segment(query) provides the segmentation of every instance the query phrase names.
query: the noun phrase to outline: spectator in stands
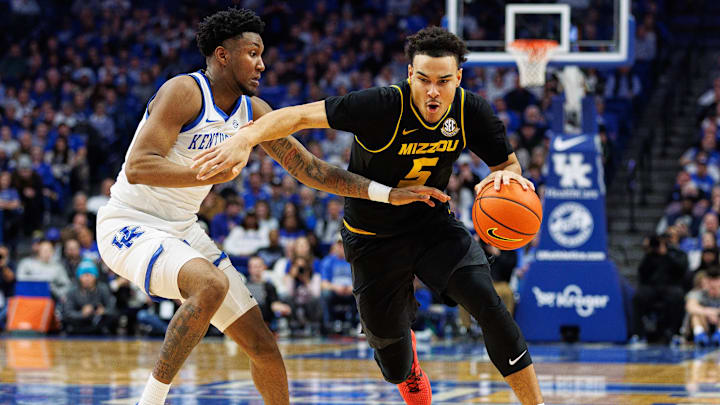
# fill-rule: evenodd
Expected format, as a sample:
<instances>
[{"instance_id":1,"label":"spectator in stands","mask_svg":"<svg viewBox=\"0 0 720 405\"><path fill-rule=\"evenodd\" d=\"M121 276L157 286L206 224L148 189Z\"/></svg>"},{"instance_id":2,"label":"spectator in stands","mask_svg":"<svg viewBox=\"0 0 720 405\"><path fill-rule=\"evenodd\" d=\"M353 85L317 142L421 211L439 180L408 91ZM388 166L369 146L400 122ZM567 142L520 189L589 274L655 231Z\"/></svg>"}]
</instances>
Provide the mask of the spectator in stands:
<instances>
[{"instance_id":1,"label":"spectator in stands","mask_svg":"<svg viewBox=\"0 0 720 405\"><path fill-rule=\"evenodd\" d=\"M85 259L81 262L77 270L77 282L65 299L63 321L65 331L70 334L101 334L106 335L114 332L116 326L117 316L115 305L115 299L112 295L108 286L98 280L99 271L94 261Z\"/></svg>"},{"instance_id":2,"label":"spectator in stands","mask_svg":"<svg viewBox=\"0 0 720 405\"><path fill-rule=\"evenodd\" d=\"M700 236L707 232L715 235L716 239L720 236L720 225L717 213L713 212L709 212L704 215L700 227L699 232Z\"/></svg>"},{"instance_id":3,"label":"spectator in stands","mask_svg":"<svg viewBox=\"0 0 720 405\"><path fill-rule=\"evenodd\" d=\"M23 213L23 208L19 193L12 185L12 177L9 172L3 171L0 175L0 210L2 210L2 236L4 241L15 241L20 230Z\"/></svg>"},{"instance_id":4,"label":"spectator in stands","mask_svg":"<svg viewBox=\"0 0 720 405\"><path fill-rule=\"evenodd\" d=\"M255 210L251 209L246 211L244 218L241 225L233 227L228 235L224 240L223 244L223 248L229 255L234 256L248 257L259 249L269 245L268 235L259 227L259 223Z\"/></svg>"},{"instance_id":5,"label":"spectator in stands","mask_svg":"<svg viewBox=\"0 0 720 405\"><path fill-rule=\"evenodd\" d=\"M12 129L7 125L3 125L0 129L0 150L4 151L5 155L10 158L14 157L18 151L20 147L19 142L13 138Z\"/></svg>"},{"instance_id":6,"label":"spectator in stands","mask_svg":"<svg viewBox=\"0 0 720 405\"><path fill-rule=\"evenodd\" d=\"M89 258L94 260L98 262L100 261L100 257L96 241L94 237L93 231L86 226L78 226L75 230L76 235L81 247L81 253L84 258Z\"/></svg>"},{"instance_id":7,"label":"spectator in stands","mask_svg":"<svg viewBox=\"0 0 720 405\"><path fill-rule=\"evenodd\" d=\"M690 318L690 326L694 336L695 345L706 346L711 343L714 345L720 345L720 331L718 328L718 324L720 317L720 268L714 267L706 271L707 278L700 290L694 290L688 293L685 308Z\"/></svg>"},{"instance_id":8,"label":"spectator in stands","mask_svg":"<svg viewBox=\"0 0 720 405\"><path fill-rule=\"evenodd\" d=\"M107 178L102 181L100 186L100 190L99 194L94 195L90 197L87 201L87 209L90 213L97 214L98 209L104 205L109 201L111 188L114 184L115 180L111 178Z\"/></svg>"},{"instance_id":9,"label":"spectator in stands","mask_svg":"<svg viewBox=\"0 0 720 405\"><path fill-rule=\"evenodd\" d=\"M680 158L679 162L682 167L686 167L694 162L698 153L703 152L706 154L709 164L714 165L718 165L720 162L720 154L717 150L717 138L713 127L708 127L708 129L704 130L699 146L694 146L688 149Z\"/></svg>"},{"instance_id":10,"label":"spectator in stands","mask_svg":"<svg viewBox=\"0 0 720 405\"><path fill-rule=\"evenodd\" d=\"M505 94L504 99L506 102L508 109L523 115L527 107L534 104L536 105L538 102L537 98L529 91L524 87L520 86L519 75L514 75L514 88ZM535 125L535 123L526 120L526 124Z\"/></svg>"},{"instance_id":11,"label":"spectator in stands","mask_svg":"<svg viewBox=\"0 0 720 405\"><path fill-rule=\"evenodd\" d=\"M318 220L315 229L315 233L317 236L320 243L329 246L335 242L335 239L341 228L343 219L342 212L342 205L340 200L336 198L328 200L324 216Z\"/></svg>"},{"instance_id":12,"label":"spectator in stands","mask_svg":"<svg viewBox=\"0 0 720 405\"><path fill-rule=\"evenodd\" d=\"M294 333L307 336L316 334L320 331L320 327L323 314L321 295L321 276L313 270L312 263L304 257L299 256L294 259L285 278L286 288L292 310L292 318L290 324L291 329Z\"/></svg>"},{"instance_id":13,"label":"spectator in stands","mask_svg":"<svg viewBox=\"0 0 720 405\"><path fill-rule=\"evenodd\" d=\"M225 207L224 211L215 215L210 222L210 234L213 240L219 244L223 244L225 239L233 229L241 224L243 220L241 213L242 207L240 201L237 197L231 196L225 200Z\"/></svg>"},{"instance_id":14,"label":"spectator in stands","mask_svg":"<svg viewBox=\"0 0 720 405\"><path fill-rule=\"evenodd\" d=\"M704 195L709 196L716 180L708 173L708 160L707 156L703 151L697 154L695 159L696 167L695 173L691 175L691 180Z\"/></svg>"},{"instance_id":15,"label":"spectator in stands","mask_svg":"<svg viewBox=\"0 0 720 405\"><path fill-rule=\"evenodd\" d=\"M631 101L638 95L639 95L642 89L640 80L636 75L632 73L630 67L623 66L617 69L613 75L609 76L606 83L605 90L605 97L609 99L621 99Z\"/></svg>"},{"instance_id":16,"label":"spectator in stands","mask_svg":"<svg viewBox=\"0 0 720 405\"><path fill-rule=\"evenodd\" d=\"M316 190L310 188L305 186L301 186L299 194L300 198L300 202L297 206L300 216L307 229L311 230L315 229L318 218L321 218L323 210L322 202L318 200Z\"/></svg>"},{"instance_id":17,"label":"spectator in stands","mask_svg":"<svg viewBox=\"0 0 720 405\"><path fill-rule=\"evenodd\" d=\"M62 265L53 259L54 249L52 242L45 240L41 240L37 246L37 252L35 256L22 259L18 264L16 276L17 281L36 281L49 283L51 293L55 301L62 303L71 287L71 281Z\"/></svg>"},{"instance_id":18,"label":"spectator in stands","mask_svg":"<svg viewBox=\"0 0 720 405\"><path fill-rule=\"evenodd\" d=\"M283 257L284 251L282 247L279 242L279 231L276 229L271 229L268 234L268 239L269 243L268 246L259 249L255 254L261 258L266 263L268 267L273 268L278 260Z\"/></svg>"},{"instance_id":19,"label":"spectator in stands","mask_svg":"<svg viewBox=\"0 0 720 405\"><path fill-rule=\"evenodd\" d=\"M285 204L287 201L284 195L283 196L282 182L281 178L277 177L272 179L270 184L271 188L270 195L268 202L270 208L271 216L275 218L281 218L283 214Z\"/></svg>"},{"instance_id":20,"label":"spectator in stands","mask_svg":"<svg viewBox=\"0 0 720 405\"><path fill-rule=\"evenodd\" d=\"M698 99L698 105L701 107L707 107L720 101L720 77L716 77L713 81L712 88L704 92Z\"/></svg>"},{"instance_id":21,"label":"spectator in stands","mask_svg":"<svg viewBox=\"0 0 720 405\"><path fill-rule=\"evenodd\" d=\"M83 259L81 252L81 247L79 242L73 238L65 240L63 247L62 258L62 264L69 278L74 279L76 275L77 268L80 263Z\"/></svg>"},{"instance_id":22,"label":"spectator in stands","mask_svg":"<svg viewBox=\"0 0 720 405\"><path fill-rule=\"evenodd\" d=\"M350 133L333 129L327 129L324 133L325 137L320 144L324 155L327 160L335 157L339 158L343 154L344 150L352 146L353 141L353 137Z\"/></svg>"},{"instance_id":23,"label":"spectator in stands","mask_svg":"<svg viewBox=\"0 0 720 405\"><path fill-rule=\"evenodd\" d=\"M280 235L280 242L281 246L286 246L291 242L298 238L302 237L306 234L305 225L300 216L296 205L291 202L287 202L284 207L283 211L283 215L280 220L280 225L279 229Z\"/></svg>"},{"instance_id":24,"label":"spectator in stands","mask_svg":"<svg viewBox=\"0 0 720 405\"><path fill-rule=\"evenodd\" d=\"M656 338L668 343L679 330L683 315L683 305L684 295L682 287L683 279L687 270L687 256L681 251L673 247L668 247L667 241L662 236L652 236L644 241L646 248L646 253L642 260L638 269L638 286L633 301L634 315L633 313L634 324L633 333L641 339L648 338L644 325L643 318L653 312L659 316Z\"/></svg>"},{"instance_id":25,"label":"spectator in stands","mask_svg":"<svg viewBox=\"0 0 720 405\"><path fill-rule=\"evenodd\" d=\"M268 267L260 256L253 256L249 258L248 265L249 278L246 284L251 294L257 301L262 313L263 318L271 329L276 332L276 326L274 323L277 317L285 317L290 315L292 311L291 307L287 304L281 301L275 288L271 282L265 280L265 274Z\"/></svg>"},{"instance_id":26,"label":"spectator in stands","mask_svg":"<svg viewBox=\"0 0 720 405\"><path fill-rule=\"evenodd\" d=\"M72 210L68 216L67 219L69 223L76 221L76 216L80 215L85 218L84 223L94 232L96 224L96 215L88 210L87 201L88 203L87 195L83 192L78 192L73 196L72 203Z\"/></svg>"},{"instance_id":27,"label":"spectator in stands","mask_svg":"<svg viewBox=\"0 0 720 405\"><path fill-rule=\"evenodd\" d=\"M274 217L271 216L270 207L266 200L261 200L256 203L255 209L258 219L260 228L267 234L272 230L276 230L278 228L279 224L278 220Z\"/></svg>"},{"instance_id":28,"label":"spectator in stands","mask_svg":"<svg viewBox=\"0 0 720 405\"><path fill-rule=\"evenodd\" d=\"M257 201L262 200L266 200L270 198L270 194L266 191L262 183L262 179L259 171L255 171L249 174L248 185L247 189L243 195L244 204L246 209L250 209L254 208Z\"/></svg>"},{"instance_id":29,"label":"spectator in stands","mask_svg":"<svg viewBox=\"0 0 720 405\"><path fill-rule=\"evenodd\" d=\"M6 317L7 304L7 300L13 296L14 296L16 278L15 277L14 265L10 261L10 255L7 247L0 245L0 330L4 329Z\"/></svg>"},{"instance_id":30,"label":"spectator in stands","mask_svg":"<svg viewBox=\"0 0 720 405\"><path fill-rule=\"evenodd\" d=\"M13 174L12 183L13 187L20 193L20 198L24 209L23 214L22 227L25 235L28 236L33 230L41 228L44 218L45 208L42 191L43 187L42 180L38 174L33 170L31 159L26 155L22 155L18 158L17 171Z\"/></svg>"},{"instance_id":31,"label":"spectator in stands","mask_svg":"<svg viewBox=\"0 0 720 405\"><path fill-rule=\"evenodd\" d=\"M332 329L335 333L343 332L345 334L358 323L357 308L353 294L351 265L345 260L342 239L338 232L328 254L320 263L320 271L322 279L322 295L324 303L324 322L326 330Z\"/></svg>"}]
</instances>

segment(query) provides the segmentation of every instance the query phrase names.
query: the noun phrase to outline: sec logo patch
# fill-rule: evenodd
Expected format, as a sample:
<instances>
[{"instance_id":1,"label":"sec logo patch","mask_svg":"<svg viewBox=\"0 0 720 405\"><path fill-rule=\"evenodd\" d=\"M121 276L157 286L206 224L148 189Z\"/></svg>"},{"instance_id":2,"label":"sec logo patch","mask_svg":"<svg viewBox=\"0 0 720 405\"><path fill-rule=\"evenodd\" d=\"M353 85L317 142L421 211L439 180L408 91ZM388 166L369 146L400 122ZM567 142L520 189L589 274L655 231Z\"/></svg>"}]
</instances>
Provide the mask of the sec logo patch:
<instances>
[{"instance_id":1,"label":"sec logo patch","mask_svg":"<svg viewBox=\"0 0 720 405\"><path fill-rule=\"evenodd\" d=\"M458 133L460 129L456 122L453 118L447 118L444 122L441 129L441 133L445 136L448 137L452 137Z\"/></svg>"}]
</instances>

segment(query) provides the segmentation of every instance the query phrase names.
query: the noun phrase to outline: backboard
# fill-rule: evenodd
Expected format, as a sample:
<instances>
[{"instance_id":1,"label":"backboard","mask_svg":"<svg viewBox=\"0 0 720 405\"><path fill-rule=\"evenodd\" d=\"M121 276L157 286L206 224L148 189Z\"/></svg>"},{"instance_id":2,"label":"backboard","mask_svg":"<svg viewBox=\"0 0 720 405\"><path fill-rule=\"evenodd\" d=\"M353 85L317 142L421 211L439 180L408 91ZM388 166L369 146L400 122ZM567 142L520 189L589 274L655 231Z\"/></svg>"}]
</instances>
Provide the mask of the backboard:
<instances>
[{"instance_id":1,"label":"backboard","mask_svg":"<svg viewBox=\"0 0 720 405\"><path fill-rule=\"evenodd\" d=\"M608 68L632 64L634 52L634 21L630 12L630 0L464 0L446 0L447 16L447 28L461 37L470 49L467 65L515 66L515 58L508 52L509 46L515 39L549 39L559 42L558 50L550 58L549 66L569 66Z\"/></svg>"}]
</instances>

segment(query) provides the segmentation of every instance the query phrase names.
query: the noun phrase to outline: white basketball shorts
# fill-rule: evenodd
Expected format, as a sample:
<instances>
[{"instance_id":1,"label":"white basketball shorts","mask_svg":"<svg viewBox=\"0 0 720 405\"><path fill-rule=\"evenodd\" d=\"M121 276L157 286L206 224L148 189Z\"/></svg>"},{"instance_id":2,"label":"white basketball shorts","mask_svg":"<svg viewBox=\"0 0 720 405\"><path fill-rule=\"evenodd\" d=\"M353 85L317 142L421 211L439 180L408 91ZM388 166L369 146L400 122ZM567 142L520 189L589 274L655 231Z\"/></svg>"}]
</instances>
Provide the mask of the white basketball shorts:
<instances>
[{"instance_id":1,"label":"white basketball shorts","mask_svg":"<svg viewBox=\"0 0 720 405\"><path fill-rule=\"evenodd\" d=\"M222 332L257 303L245 285L243 276L234 268L226 254L220 250L201 227L196 222L184 230L178 230L170 224L156 217L136 210L106 204L97 213L97 245L102 259L113 272L129 280L142 289L153 298L179 299L183 301L178 285L178 275L182 265L195 258L204 258L212 263L225 273L228 278L230 286L224 301L211 320L212 324Z\"/></svg>"}]
</instances>

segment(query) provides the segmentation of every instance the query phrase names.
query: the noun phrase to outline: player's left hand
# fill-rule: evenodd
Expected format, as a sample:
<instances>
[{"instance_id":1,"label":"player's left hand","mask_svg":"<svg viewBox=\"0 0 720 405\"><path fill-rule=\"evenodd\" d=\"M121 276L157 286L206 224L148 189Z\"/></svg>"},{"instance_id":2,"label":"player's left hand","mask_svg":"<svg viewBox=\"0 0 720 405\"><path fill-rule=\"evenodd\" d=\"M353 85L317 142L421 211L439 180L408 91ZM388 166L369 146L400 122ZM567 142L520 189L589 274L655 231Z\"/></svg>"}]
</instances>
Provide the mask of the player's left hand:
<instances>
[{"instance_id":1,"label":"player's left hand","mask_svg":"<svg viewBox=\"0 0 720 405\"><path fill-rule=\"evenodd\" d=\"M250 121L239 128L237 133L225 141L202 152L193 158L194 162L190 167L194 169L199 167L200 169L196 176L198 180L205 180L214 176L226 170L232 176L231 179L237 176L247 163L253 146L246 139L243 135L243 129L251 126L254 121Z\"/></svg>"},{"instance_id":2,"label":"player's left hand","mask_svg":"<svg viewBox=\"0 0 720 405\"><path fill-rule=\"evenodd\" d=\"M488 176L475 186L476 196L489 182L494 182L494 188L497 192L501 189L501 185L505 184L506 185L510 184L510 180L515 180L521 185L524 190L530 189L535 190L535 186L531 181L512 171L506 170L499 170L491 173Z\"/></svg>"},{"instance_id":3,"label":"player's left hand","mask_svg":"<svg viewBox=\"0 0 720 405\"><path fill-rule=\"evenodd\" d=\"M443 202L450 200L450 196L437 189L430 187L418 185L398 188L392 188L392 189L389 195L389 203L398 206L420 201L425 203L432 207L436 206L435 205L431 198L431 197Z\"/></svg>"}]
</instances>

